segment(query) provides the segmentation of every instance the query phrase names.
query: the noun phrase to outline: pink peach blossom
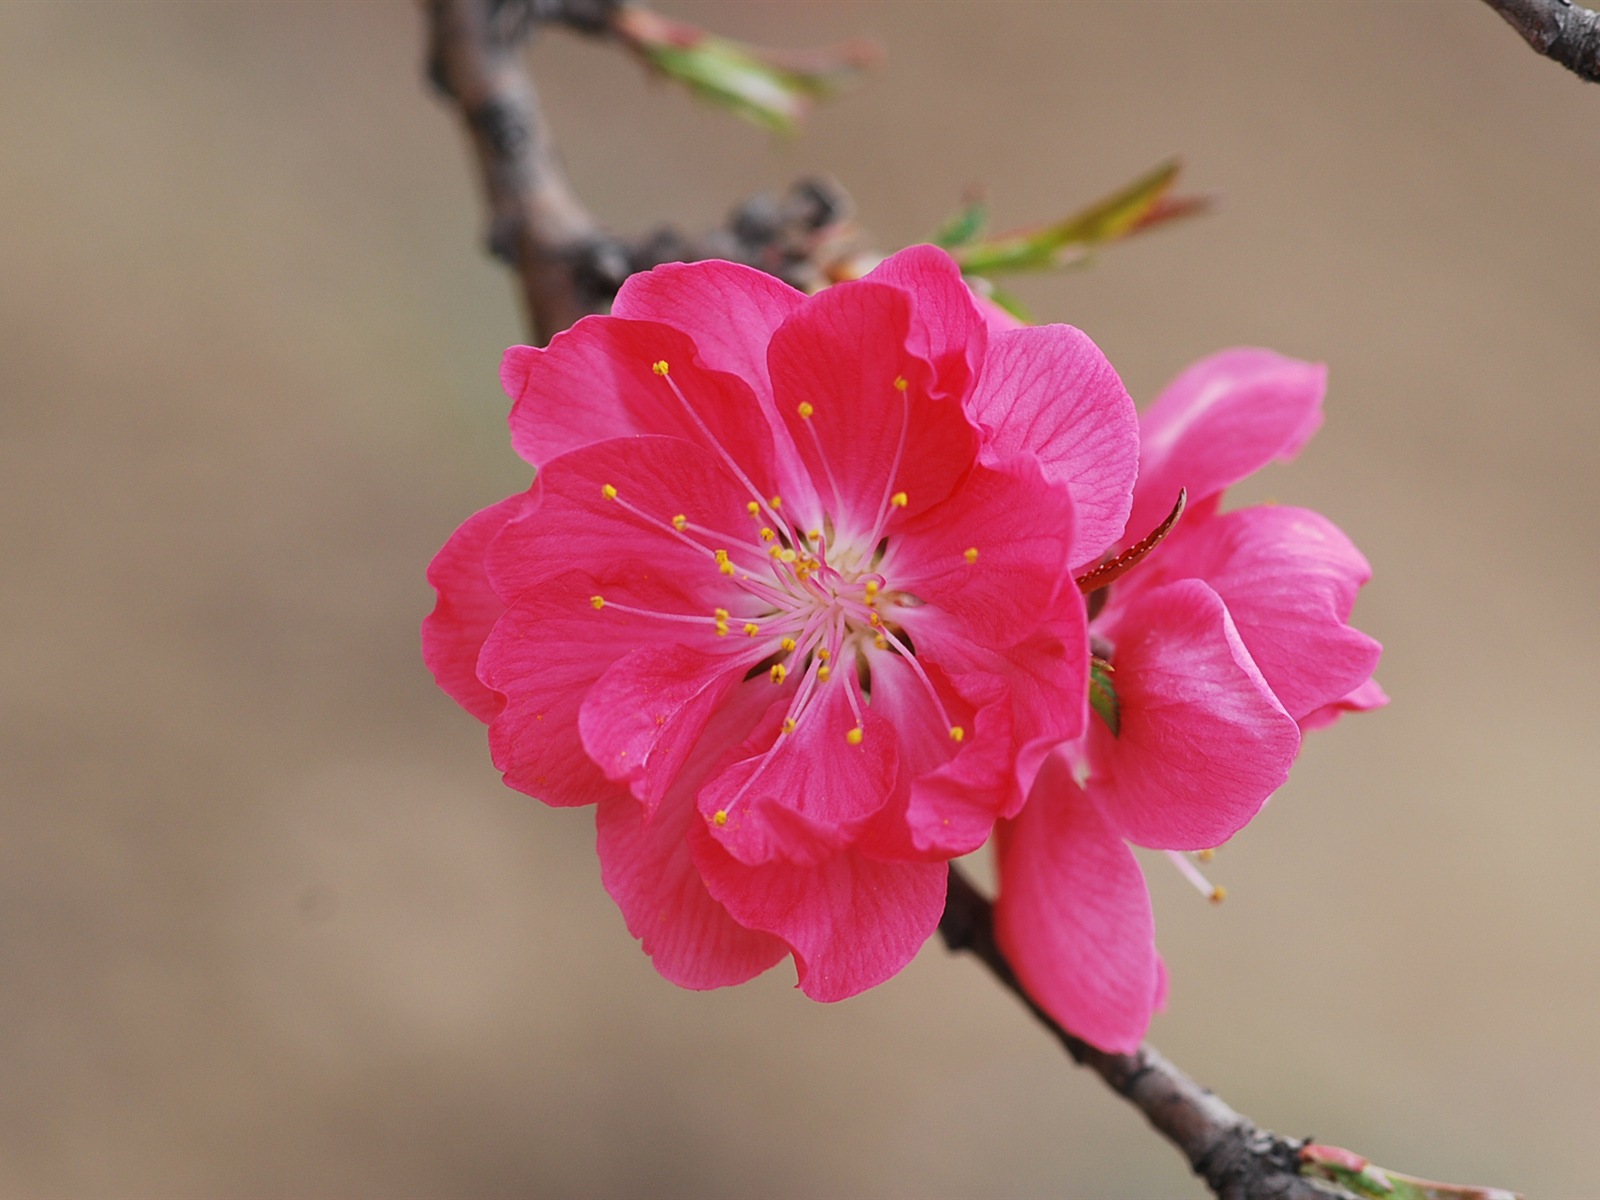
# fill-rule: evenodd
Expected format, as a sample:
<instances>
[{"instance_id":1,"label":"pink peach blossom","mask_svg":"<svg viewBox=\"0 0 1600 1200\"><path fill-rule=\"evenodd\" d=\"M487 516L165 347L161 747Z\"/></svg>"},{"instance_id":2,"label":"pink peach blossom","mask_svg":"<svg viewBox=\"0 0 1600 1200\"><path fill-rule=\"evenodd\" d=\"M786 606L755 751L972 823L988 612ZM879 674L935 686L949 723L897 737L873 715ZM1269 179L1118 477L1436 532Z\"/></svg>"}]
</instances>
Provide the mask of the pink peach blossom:
<instances>
[{"instance_id":1,"label":"pink peach blossom","mask_svg":"<svg viewBox=\"0 0 1600 1200\"><path fill-rule=\"evenodd\" d=\"M1110 664L1120 728L1093 720L1084 737L1056 751L1040 773L1025 809L1000 832L997 935L1029 992L1068 1028L1108 1051L1135 1049L1165 991L1144 880L1127 843L1176 852L1206 849L1231 838L1285 780L1305 730L1327 724L1343 711L1377 707L1386 699L1371 677L1380 646L1347 624L1357 591L1371 574L1363 557L1331 522L1311 511L1274 505L1219 512L1223 490L1273 459L1293 457L1320 424L1325 370L1262 350L1242 349L1207 358L1181 374L1141 418L1141 465L1125 542L1161 525L1181 491L1188 506L1175 530L1138 566L1112 584L1089 629L1097 652Z\"/></svg>"},{"instance_id":2,"label":"pink peach blossom","mask_svg":"<svg viewBox=\"0 0 1600 1200\"><path fill-rule=\"evenodd\" d=\"M533 487L468 519L439 553L429 573L440 599L424 626L424 656L442 687L488 726L492 753L508 784L555 806L596 804L601 878L662 975L689 988L739 983L792 954L803 990L821 1000L844 998L895 974L933 931L943 907L947 860L984 844L998 820L1016 817L1047 753L1086 732L1086 610L1071 579L1124 529L1138 457L1136 414L1114 371L1083 334L1063 326L991 333L948 256L921 246L892 257L867 277L809 298L759 272L719 261L663 267L628 281L609 316L584 319L544 349L512 348L504 362L514 448L539 470Z\"/></svg>"}]
</instances>

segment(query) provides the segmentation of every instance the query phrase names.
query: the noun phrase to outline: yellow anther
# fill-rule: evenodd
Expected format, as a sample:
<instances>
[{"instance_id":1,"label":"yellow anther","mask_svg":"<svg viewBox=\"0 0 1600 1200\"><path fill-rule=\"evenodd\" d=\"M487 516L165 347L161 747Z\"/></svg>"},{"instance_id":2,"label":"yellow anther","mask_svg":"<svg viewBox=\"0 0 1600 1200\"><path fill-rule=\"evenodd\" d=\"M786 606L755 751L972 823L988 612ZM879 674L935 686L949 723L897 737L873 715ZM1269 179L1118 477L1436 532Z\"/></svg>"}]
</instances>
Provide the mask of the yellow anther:
<instances>
[{"instance_id":1,"label":"yellow anther","mask_svg":"<svg viewBox=\"0 0 1600 1200\"><path fill-rule=\"evenodd\" d=\"M680 532L686 529L688 523L686 515L682 514L678 514L673 517L671 522L674 528Z\"/></svg>"},{"instance_id":2,"label":"yellow anther","mask_svg":"<svg viewBox=\"0 0 1600 1200\"><path fill-rule=\"evenodd\" d=\"M713 815L712 820L714 824L720 827L725 826L727 822L728 816L726 810L719 810Z\"/></svg>"},{"instance_id":3,"label":"yellow anther","mask_svg":"<svg viewBox=\"0 0 1600 1200\"><path fill-rule=\"evenodd\" d=\"M777 510L781 509L782 505L781 497L777 495L773 495L769 500L769 505L773 510Z\"/></svg>"},{"instance_id":4,"label":"yellow anther","mask_svg":"<svg viewBox=\"0 0 1600 1200\"><path fill-rule=\"evenodd\" d=\"M760 507L758 503L753 500L747 503L747 511L752 517L759 513Z\"/></svg>"},{"instance_id":5,"label":"yellow anther","mask_svg":"<svg viewBox=\"0 0 1600 1200\"><path fill-rule=\"evenodd\" d=\"M714 618L720 621L727 621L731 615L728 610L719 607L714 610Z\"/></svg>"},{"instance_id":6,"label":"yellow anther","mask_svg":"<svg viewBox=\"0 0 1600 1200\"><path fill-rule=\"evenodd\" d=\"M618 495L617 488L608 483L603 485L602 492L605 498L612 500L616 499Z\"/></svg>"},{"instance_id":7,"label":"yellow anther","mask_svg":"<svg viewBox=\"0 0 1600 1200\"><path fill-rule=\"evenodd\" d=\"M892 506L902 508L906 507L908 503L908 494L902 491L893 494L890 501Z\"/></svg>"},{"instance_id":8,"label":"yellow anther","mask_svg":"<svg viewBox=\"0 0 1600 1200\"><path fill-rule=\"evenodd\" d=\"M789 548L783 548L778 551L777 556L780 560L786 563L794 563L797 559L797 552Z\"/></svg>"},{"instance_id":9,"label":"yellow anther","mask_svg":"<svg viewBox=\"0 0 1600 1200\"><path fill-rule=\"evenodd\" d=\"M952 726L949 730L949 737L955 742L960 743L964 740L965 732L962 726Z\"/></svg>"},{"instance_id":10,"label":"yellow anther","mask_svg":"<svg viewBox=\"0 0 1600 1200\"><path fill-rule=\"evenodd\" d=\"M594 609L599 610L603 608L605 603L603 596L598 594L590 596L590 601L591 605Z\"/></svg>"},{"instance_id":11,"label":"yellow anther","mask_svg":"<svg viewBox=\"0 0 1600 1200\"><path fill-rule=\"evenodd\" d=\"M773 545L769 547L768 553L770 558L777 560L782 552L782 547L777 545Z\"/></svg>"},{"instance_id":12,"label":"yellow anther","mask_svg":"<svg viewBox=\"0 0 1600 1200\"><path fill-rule=\"evenodd\" d=\"M792 734L796 727L796 723L794 719L790 718L786 718L783 722L781 731L785 734Z\"/></svg>"},{"instance_id":13,"label":"yellow anther","mask_svg":"<svg viewBox=\"0 0 1600 1200\"><path fill-rule=\"evenodd\" d=\"M772 529L768 527L763 527L759 532L759 537L764 541L772 541L776 535Z\"/></svg>"},{"instance_id":14,"label":"yellow anther","mask_svg":"<svg viewBox=\"0 0 1600 1200\"><path fill-rule=\"evenodd\" d=\"M824 664L818 667L817 677L819 681L826 682L829 678L831 674L831 669L828 665Z\"/></svg>"},{"instance_id":15,"label":"yellow anther","mask_svg":"<svg viewBox=\"0 0 1600 1200\"><path fill-rule=\"evenodd\" d=\"M1227 890L1223 887L1219 885L1213 887L1209 897L1211 903L1216 904L1222 903L1227 897Z\"/></svg>"},{"instance_id":16,"label":"yellow anther","mask_svg":"<svg viewBox=\"0 0 1600 1200\"><path fill-rule=\"evenodd\" d=\"M735 568L730 561L723 559L719 565L719 569L720 573L730 576L734 573Z\"/></svg>"},{"instance_id":17,"label":"yellow anther","mask_svg":"<svg viewBox=\"0 0 1600 1200\"><path fill-rule=\"evenodd\" d=\"M869 614L869 624L874 627L880 627L882 623L881 617L875 610Z\"/></svg>"},{"instance_id":18,"label":"yellow anther","mask_svg":"<svg viewBox=\"0 0 1600 1200\"><path fill-rule=\"evenodd\" d=\"M781 649L785 652L792 652L796 649L797 645L796 641L792 638L785 637L781 640L780 645Z\"/></svg>"},{"instance_id":19,"label":"yellow anther","mask_svg":"<svg viewBox=\"0 0 1600 1200\"><path fill-rule=\"evenodd\" d=\"M831 658L831 653L826 647L817 649L816 656L819 661L826 662Z\"/></svg>"},{"instance_id":20,"label":"yellow anther","mask_svg":"<svg viewBox=\"0 0 1600 1200\"><path fill-rule=\"evenodd\" d=\"M888 641L884 635L880 633L875 637L874 642L875 647L880 650L887 650L889 647Z\"/></svg>"},{"instance_id":21,"label":"yellow anther","mask_svg":"<svg viewBox=\"0 0 1600 1200\"><path fill-rule=\"evenodd\" d=\"M865 582L864 589L866 598L869 603L875 599L880 589L880 585L875 579L870 579Z\"/></svg>"},{"instance_id":22,"label":"yellow anther","mask_svg":"<svg viewBox=\"0 0 1600 1200\"><path fill-rule=\"evenodd\" d=\"M903 376L898 376L894 381L894 386L897 391L903 392L907 390L908 382Z\"/></svg>"},{"instance_id":23,"label":"yellow anther","mask_svg":"<svg viewBox=\"0 0 1600 1200\"><path fill-rule=\"evenodd\" d=\"M859 725L848 731L846 735L846 739L847 743L853 746L860 745L864 737L864 731Z\"/></svg>"},{"instance_id":24,"label":"yellow anther","mask_svg":"<svg viewBox=\"0 0 1600 1200\"><path fill-rule=\"evenodd\" d=\"M822 535L819 530L809 530L806 535L808 539L814 542L820 542Z\"/></svg>"},{"instance_id":25,"label":"yellow anther","mask_svg":"<svg viewBox=\"0 0 1600 1200\"><path fill-rule=\"evenodd\" d=\"M808 402L801 402L797 407L797 412L802 419L810 419L813 415L815 411L813 405Z\"/></svg>"},{"instance_id":26,"label":"yellow anther","mask_svg":"<svg viewBox=\"0 0 1600 1200\"><path fill-rule=\"evenodd\" d=\"M759 626L752 622L748 622L743 625L743 632L750 637L755 637L759 632Z\"/></svg>"},{"instance_id":27,"label":"yellow anther","mask_svg":"<svg viewBox=\"0 0 1600 1200\"><path fill-rule=\"evenodd\" d=\"M720 637L727 636L729 629L727 622L723 621L717 621L714 627L716 635Z\"/></svg>"},{"instance_id":28,"label":"yellow anther","mask_svg":"<svg viewBox=\"0 0 1600 1200\"><path fill-rule=\"evenodd\" d=\"M769 676L774 684L782 684L787 674L787 668L781 663L773 665L769 672Z\"/></svg>"},{"instance_id":29,"label":"yellow anther","mask_svg":"<svg viewBox=\"0 0 1600 1200\"><path fill-rule=\"evenodd\" d=\"M978 558L978 551L976 547L970 547L964 551L964 558L968 564L974 564Z\"/></svg>"},{"instance_id":30,"label":"yellow anther","mask_svg":"<svg viewBox=\"0 0 1600 1200\"><path fill-rule=\"evenodd\" d=\"M665 360L660 360L653 363L652 369L655 374L663 377L668 375L670 370L669 363Z\"/></svg>"},{"instance_id":31,"label":"yellow anther","mask_svg":"<svg viewBox=\"0 0 1600 1200\"><path fill-rule=\"evenodd\" d=\"M1211 861L1215 856L1215 850L1210 848L1198 850L1195 856L1197 860L1203 863Z\"/></svg>"}]
</instances>

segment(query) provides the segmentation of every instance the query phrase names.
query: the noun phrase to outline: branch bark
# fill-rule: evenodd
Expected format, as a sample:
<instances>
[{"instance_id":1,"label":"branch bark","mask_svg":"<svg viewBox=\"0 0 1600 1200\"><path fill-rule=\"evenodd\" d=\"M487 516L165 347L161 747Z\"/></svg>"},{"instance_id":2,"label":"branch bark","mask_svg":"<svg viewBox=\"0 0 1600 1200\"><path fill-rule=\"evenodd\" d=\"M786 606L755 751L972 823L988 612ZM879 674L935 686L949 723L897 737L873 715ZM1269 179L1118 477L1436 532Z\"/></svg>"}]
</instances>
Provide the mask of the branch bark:
<instances>
[{"instance_id":1,"label":"branch bark","mask_svg":"<svg viewBox=\"0 0 1600 1200\"><path fill-rule=\"evenodd\" d=\"M1484 0L1487 4L1502 16L1536 52L1554 60L1588 82L1600 82L1600 13L1574 4L1567 0Z\"/></svg>"},{"instance_id":2,"label":"branch bark","mask_svg":"<svg viewBox=\"0 0 1600 1200\"><path fill-rule=\"evenodd\" d=\"M1077 1063L1095 1072L1110 1088L1140 1111L1153 1128L1177 1149L1220 1200L1330 1200L1350 1193L1301 1177L1299 1152L1307 1141L1283 1138L1261 1128L1181 1071L1147 1043L1132 1055L1108 1054L1063 1030L1025 991L999 947L993 930L992 906L952 864L946 908L938 928L948 948L973 954L1045 1026Z\"/></svg>"}]
</instances>

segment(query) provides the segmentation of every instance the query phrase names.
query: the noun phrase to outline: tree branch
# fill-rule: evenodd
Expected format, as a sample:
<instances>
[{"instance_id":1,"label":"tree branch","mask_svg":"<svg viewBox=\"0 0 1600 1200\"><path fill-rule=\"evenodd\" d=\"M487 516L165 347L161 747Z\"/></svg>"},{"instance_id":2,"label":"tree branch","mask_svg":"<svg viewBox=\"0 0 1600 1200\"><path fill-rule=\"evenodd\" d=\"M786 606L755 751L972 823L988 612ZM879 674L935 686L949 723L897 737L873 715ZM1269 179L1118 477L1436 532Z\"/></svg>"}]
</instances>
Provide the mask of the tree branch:
<instances>
[{"instance_id":1,"label":"tree branch","mask_svg":"<svg viewBox=\"0 0 1600 1200\"><path fill-rule=\"evenodd\" d=\"M1600 82L1600 13L1574 4L1567 0L1484 0L1487 4L1502 16L1536 52L1554 60L1588 82Z\"/></svg>"},{"instance_id":2,"label":"tree branch","mask_svg":"<svg viewBox=\"0 0 1600 1200\"><path fill-rule=\"evenodd\" d=\"M966 951L976 957L1057 1039L1076 1062L1096 1072L1110 1088L1140 1111L1149 1123L1178 1150L1221 1200L1325 1200L1350 1193L1300 1176L1300 1150L1307 1142L1286 1139L1264 1130L1182 1072L1147 1043L1132 1055L1113 1055L1097 1049L1061 1028L1024 989L999 948L993 929L992 906L952 864L946 907L938 930L951 951Z\"/></svg>"}]
</instances>

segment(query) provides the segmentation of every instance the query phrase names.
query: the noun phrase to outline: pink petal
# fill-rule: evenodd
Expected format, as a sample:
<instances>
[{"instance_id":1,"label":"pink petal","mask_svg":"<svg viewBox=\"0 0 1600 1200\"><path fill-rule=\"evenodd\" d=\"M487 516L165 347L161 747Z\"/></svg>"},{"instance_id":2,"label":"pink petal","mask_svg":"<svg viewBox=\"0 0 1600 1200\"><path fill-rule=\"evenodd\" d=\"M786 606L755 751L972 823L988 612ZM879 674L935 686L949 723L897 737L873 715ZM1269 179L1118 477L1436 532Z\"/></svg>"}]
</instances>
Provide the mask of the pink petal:
<instances>
[{"instance_id":1,"label":"pink petal","mask_svg":"<svg viewBox=\"0 0 1600 1200\"><path fill-rule=\"evenodd\" d=\"M1074 539L1074 512L1066 484L1047 482L1037 461L1026 455L995 464L975 466L947 502L905 523L891 541L881 568L891 587L913 593L925 605L897 610L896 617L922 646L961 637L988 648L1001 648L1021 642L1047 619L1068 578L1069 559Z\"/></svg>"},{"instance_id":2,"label":"pink petal","mask_svg":"<svg viewBox=\"0 0 1600 1200\"><path fill-rule=\"evenodd\" d=\"M688 837L690 827L699 823L692 795L728 742L740 739L760 710L736 702L722 708L653 817L647 818L642 807L626 795L603 800L597 810L597 843L603 883L621 909L631 934L640 939L658 971L670 981L684 987L703 989L740 983L767 969L788 953L788 946L775 936L742 927L709 894L691 858Z\"/></svg>"},{"instance_id":3,"label":"pink petal","mask_svg":"<svg viewBox=\"0 0 1600 1200\"><path fill-rule=\"evenodd\" d=\"M1223 490L1273 461L1292 458L1322 423L1321 403L1326 385L1326 368L1260 349L1242 348L1222 352L1193 364L1178 376L1143 415L1141 460L1133 510L1128 523L1128 537L1138 538L1160 523L1171 508L1180 489L1188 489L1189 520L1213 510Z\"/></svg>"},{"instance_id":4,"label":"pink petal","mask_svg":"<svg viewBox=\"0 0 1600 1200\"><path fill-rule=\"evenodd\" d=\"M787 942L795 955L799 988L815 1001L840 1001L887 980L906 965L937 927L946 895L947 867L941 863L878 863L846 850L813 866L773 862L754 867L741 864L701 829L690 830L693 856L709 891L741 925L770 932Z\"/></svg>"},{"instance_id":5,"label":"pink petal","mask_svg":"<svg viewBox=\"0 0 1600 1200\"><path fill-rule=\"evenodd\" d=\"M935 394L961 401L967 395L985 357L987 325L959 268L945 250L927 244L908 247L887 258L864 277L869 281L898 287L908 294L913 303L913 318L908 334L908 348L935 366Z\"/></svg>"},{"instance_id":6,"label":"pink petal","mask_svg":"<svg viewBox=\"0 0 1600 1200\"><path fill-rule=\"evenodd\" d=\"M1299 724L1303 733L1326 727L1338 720L1344 713L1369 711L1389 704L1389 697L1375 680L1369 679L1341 699L1316 710L1301 718Z\"/></svg>"},{"instance_id":7,"label":"pink petal","mask_svg":"<svg viewBox=\"0 0 1600 1200\"><path fill-rule=\"evenodd\" d=\"M810 299L772 338L769 360L778 408L826 511L840 532L834 543L868 538L895 492L905 492L908 505L891 511L897 520L922 511L946 498L976 456L977 433L955 399L939 399L941 381L936 367L910 349L913 304L905 291L879 283L860 281L837 285ZM820 524L822 512L802 512L806 524Z\"/></svg>"},{"instance_id":8,"label":"pink petal","mask_svg":"<svg viewBox=\"0 0 1600 1200\"><path fill-rule=\"evenodd\" d=\"M1000 946L1029 995L1068 1031L1110 1053L1132 1053L1142 1040L1161 987L1161 971L1155 950L1153 916L1142 873L1130 850L1076 784L1062 755L1049 758L1021 815L1005 828L999 841L999 891L993 914Z\"/></svg>"},{"instance_id":9,"label":"pink petal","mask_svg":"<svg viewBox=\"0 0 1600 1200\"><path fill-rule=\"evenodd\" d=\"M687 593L699 598L674 611L703 613L707 621L695 632L708 638L712 631L711 614L717 606L736 610L743 595L728 577L719 574L713 549L756 543L755 527L745 507L751 496L707 451L681 440L661 437L634 437L598 443L558 457L541 471L534 487L539 499L538 519L511 523L491 545L487 557L490 580L507 601L579 563L600 569L630 559L655 564L644 572L672 579ZM683 536L671 526L676 515L706 532ZM608 498L606 487L616 488L616 498Z\"/></svg>"},{"instance_id":10,"label":"pink petal","mask_svg":"<svg viewBox=\"0 0 1600 1200\"><path fill-rule=\"evenodd\" d=\"M779 860L813 864L845 846L889 798L896 778L898 749L895 729L870 706L862 710L863 739L852 746L846 736L858 724L846 692L855 682L841 678L822 684L790 734L779 733L797 686L793 681L780 692L760 677L745 686L778 694L761 726L699 791L698 808L713 838L741 862L753 865ZM718 812L724 813L724 824L714 823Z\"/></svg>"},{"instance_id":11,"label":"pink petal","mask_svg":"<svg viewBox=\"0 0 1600 1200\"><path fill-rule=\"evenodd\" d=\"M422 624L422 655L439 686L473 716L486 723L492 721L503 705L502 697L481 682L477 673L478 658L486 637L504 611L504 603L490 585L484 558L488 545L510 519L518 515L529 502L528 495L520 493L474 514L455 531L428 567L427 578L438 594L435 608Z\"/></svg>"},{"instance_id":12,"label":"pink petal","mask_svg":"<svg viewBox=\"0 0 1600 1200\"><path fill-rule=\"evenodd\" d=\"M712 260L694 263L672 263L630 276L618 293L610 311L614 317L656 322L683 331L693 339L702 365L712 370L730 373L749 383L759 396L770 399L772 392L767 361L767 347L775 330L807 299L804 294L765 272L728 261Z\"/></svg>"},{"instance_id":13,"label":"pink petal","mask_svg":"<svg viewBox=\"0 0 1600 1200\"><path fill-rule=\"evenodd\" d=\"M1112 366L1087 335L1067 325L1052 325L998 334L991 338L982 377L968 404L969 413L985 431L985 460L1027 452L1039 458L1047 479L1067 482L1079 524L1071 563L1075 570L1093 561L1120 538L1129 515L1141 447L1136 409Z\"/></svg>"},{"instance_id":14,"label":"pink petal","mask_svg":"<svg viewBox=\"0 0 1600 1200\"><path fill-rule=\"evenodd\" d=\"M1110 823L1131 841L1154 848L1193 850L1218 846L1245 824L1286 777L1299 746L1299 732L1254 665L1216 592L1192 578L1147 591L1106 613L1103 633L1115 645L1113 682L1120 701L1121 735L1113 737L1100 719L1090 720L1091 793Z\"/></svg>"},{"instance_id":15,"label":"pink petal","mask_svg":"<svg viewBox=\"0 0 1600 1200\"><path fill-rule=\"evenodd\" d=\"M872 708L886 719L898 737L901 778L909 783L902 801L865 849L874 857L898 860L946 860L975 850L987 841L997 819L1015 810L1011 773L1014 743L1009 689L999 676L970 673L948 682L932 664L925 669L938 694L944 714L935 708L929 691L902 657L881 653L871 658ZM950 737L950 725L960 725L964 736L958 744Z\"/></svg>"},{"instance_id":16,"label":"pink petal","mask_svg":"<svg viewBox=\"0 0 1600 1200\"><path fill-rule=\"evenodd\" d=\"M637 578L645 573L634 563L622 563L617 575L597 576L586 571L569 572L548 579L510 605L486 641L478 664L483 682L505 696L505 705L490 726L490 752L509 785L554 806L575 806L626 793L626 789L608 780L584 751L577 726L582 697L616 659L651 640L667 645L677 631L665 625L636 624L621 639L615 615L593 610L588 597L603 587L615 591L632 575L633 597L670 605L681 601L666 588Z\"/></svg>"},{"instance_id":17,"label":"pink petal","mask_svg":"<svg viewBox=\"0 0 1600 1200\"><path fill-rule=\"evenodd\" d=\"M656 809L702 737L708 722L743 672L739 664L725 649L720 652L677 645L644 647L614 662L589 690L579 711L579 730L585 750L611 780L628 784L647 816Z\"/></svg>"},{"instance_id":18,"label":"pink petal","mask_svg":"<svg viewBox=\"0 0 1600 1200\"><path fill-rule=\"evenodd\" d=\"M730 457L765 497L776 489L779 477L769 423L770 406L741 378L705 367L689 335L661 323L589 316L558 335L543 349L516 346L507 351L502 366L502 383L515 402L509 418L514 449L528 461L541 468L557 456L601 441L635 435L662 435L678 438L706 449L725 464ZM657 374L655 364L668 363L668 376Z\"/></svg>"},{"instance_id":19,"label":"pink petal","mask_svg":"<svg viewBox=\"0 0 1600 1200\"><path fill-rule=\"evenodd\" d=\"M1382 650L1377 641L1347 625L1358 589L1371 577L1366 559L1334 524L1316 512L1287 506L1256 506L1182 526L1127 582L1134 587L1153 586L1184 577L1200 578L1220 595L1252 659L1288 713L1298 720L1349 693L1372 674Z\"/></svg>"}]
</instances>

